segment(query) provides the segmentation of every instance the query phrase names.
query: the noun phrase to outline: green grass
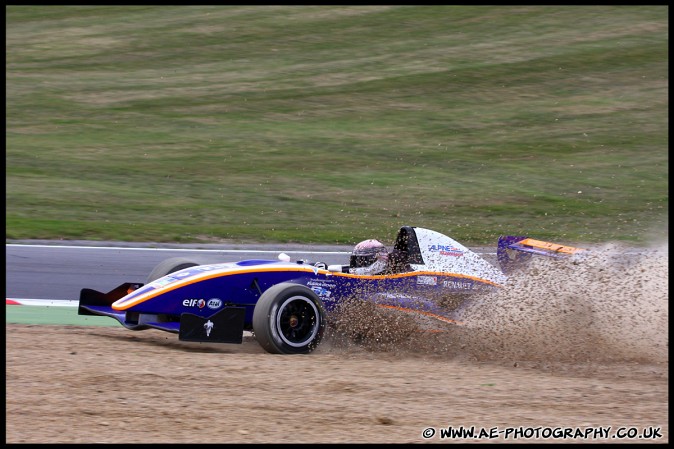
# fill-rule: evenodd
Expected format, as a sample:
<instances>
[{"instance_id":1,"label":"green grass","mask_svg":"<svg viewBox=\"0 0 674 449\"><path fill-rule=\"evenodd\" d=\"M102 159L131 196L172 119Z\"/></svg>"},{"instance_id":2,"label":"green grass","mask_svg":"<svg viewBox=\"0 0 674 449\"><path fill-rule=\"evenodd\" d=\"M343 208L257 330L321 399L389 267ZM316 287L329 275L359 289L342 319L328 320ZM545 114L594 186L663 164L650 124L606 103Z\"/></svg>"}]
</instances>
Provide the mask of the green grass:
<instances>
[{"instance_id":1,"label":"green grass","mask_svg":"<svg viewBox=\"0 0 674 449\"><path fill-rule=\"evenodd\" d=\"M119 326L119 322L109 317L103 316L82 316L78 315L77 308L73 307L55 306L56 307L44 306L21 306L11 305L6 307L5 313L6 317L6 323L25 324L69 325L92 326Z\"/></svg>"},{"instance_id":2,"label":"green grass","mask_svg":"<svg viewBox=\"0 0 674 449\"><path fill-rule=\"evenodd\" d=\"M523 233L550 240L581 242L621 241L643 243L668 231L668 7L662 6L10 6L6 7L6 238L200 242L229 241L352 243L366 237L390 240L399 226L407 224L433 228L467 243L491 243L501 233Z\"/></svg>"}]
</instances>

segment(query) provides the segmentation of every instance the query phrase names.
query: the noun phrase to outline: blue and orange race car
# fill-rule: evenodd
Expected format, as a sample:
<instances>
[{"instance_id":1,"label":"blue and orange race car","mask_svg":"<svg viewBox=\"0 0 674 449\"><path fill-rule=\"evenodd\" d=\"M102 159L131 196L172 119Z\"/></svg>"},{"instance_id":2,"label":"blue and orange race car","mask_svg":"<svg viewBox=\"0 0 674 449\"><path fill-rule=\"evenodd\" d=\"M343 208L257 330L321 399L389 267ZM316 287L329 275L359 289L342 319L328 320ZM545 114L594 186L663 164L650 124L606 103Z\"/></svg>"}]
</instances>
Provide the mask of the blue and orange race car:
<instances>
[{"instance_id":1,"label":"blue and orange race car","mask_svg":"<svg viewBox=\"0 0 674 449\"><path fill-rule=\"evenodd\" d=\"M125 283L106 293L85 288L81 290L78 308L79 315L100 315L112 317L130 330L156 329L179 334L179 340L203 342L242 343L244 331L251 331L262 347L270 353L285 354L309 353L317 347L323 337L331 312L347 300L369 301L380 307L396 311L412 313L453 324L451 313L439 298L469 296L504 286L509 272L535 254L557 257L571 256L582 249L536 240L522 236L503 236L499 238L497 253L499 268L453 239L436 231L419 227L402 226L397 234L393 249L396 255L395 268L376 275L354 274L352 265L329 265L301 260L291 262L287 256L274 260L257 259L202 265L190 261L170 259L159 264L148 278L148 284Z\"/></svg>"}]
</instances>

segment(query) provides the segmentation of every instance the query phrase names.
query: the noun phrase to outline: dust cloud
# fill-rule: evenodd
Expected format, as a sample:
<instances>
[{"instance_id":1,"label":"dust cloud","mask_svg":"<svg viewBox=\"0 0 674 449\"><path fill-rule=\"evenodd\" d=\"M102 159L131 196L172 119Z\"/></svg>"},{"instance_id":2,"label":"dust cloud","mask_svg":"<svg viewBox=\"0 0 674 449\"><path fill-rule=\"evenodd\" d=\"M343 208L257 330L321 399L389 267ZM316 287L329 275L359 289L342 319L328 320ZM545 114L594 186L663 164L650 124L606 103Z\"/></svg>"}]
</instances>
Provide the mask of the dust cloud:
<instances>
[{"instance_id":1,"label":"dust cloud","mask_svg":"<svg viewBox=\"0 0 674 449\"><path fill-rule=\"evenodd\" d=\"M512 275L504 288L465 302L455 312L456 318L464 322L462 326L445 325L441 332L424 330L423 323L413 316L379 310L372 305L356 301L342 308L333 321L332 348L358 348L371 351L394 351L398 353L424 353L486 361L601 362L668 362L668 249L666 243L645 249L626 248L616 244L608 244L569 258L534 257L527 267Z\"/></svg>"}]
</instances>

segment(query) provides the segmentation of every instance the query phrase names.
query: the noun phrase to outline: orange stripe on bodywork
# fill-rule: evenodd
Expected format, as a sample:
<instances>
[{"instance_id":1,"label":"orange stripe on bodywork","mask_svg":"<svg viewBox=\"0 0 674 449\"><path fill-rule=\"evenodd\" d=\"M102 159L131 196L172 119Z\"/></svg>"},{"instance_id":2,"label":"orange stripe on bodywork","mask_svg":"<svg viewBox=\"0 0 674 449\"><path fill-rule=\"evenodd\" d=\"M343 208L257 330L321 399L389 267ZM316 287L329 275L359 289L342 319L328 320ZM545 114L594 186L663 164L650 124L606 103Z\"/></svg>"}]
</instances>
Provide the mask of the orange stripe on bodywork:
<instances>
[{"instance_id":1,"label":"orange stripe on bodywork","mask_svg":"<svg viewBox=\"0 0 674 449\"><path fill-rule=\"evenodd\" d=\"M396 274L382 275L360 275L336 272L330 272L330 275L364 279L390 279L407 277L418 276L438 276L468 279L499 287L502 285L479 277L460 274L456 273L425 271L411 271L409 272Z\"/></svg>"},{"instance_id":2,"label":"orange stripe on bodywork","mask_svg":"<svg viewBox=\"0 0 674 449\"><path fill-rule=\"evenodd\" d=\"M147 293L131 299L120 299L112 304L113 310L125 310L140 303L144 302L162 294L175 290L175 289L213 278L228 276L236 274L257 273L262 271L267 272L290 271L287 267L281 267L277 268L271 268L263 270L255 269L245 269L227 272L214 273L206 271L201 275L193 277L167 285L165 288L157 289ZM309 268L304 269L300 268L292 271L303 272L314 272L314 270ZM319 269L318 272L324 274L328 271Z\"/></svg>"},{"instance_id":3,"label":"orange stripe on bodywork","mask_svg":"<svg viewBox=\"0 0 674 449\"><path fill-rule=\"evenodd\" d=\"M426 316L434 318L447 323L459 325L465 324L462 322L443 317L443 316L428 312L396 306L379 304L375 304L379 307L410 313L420 314Z\"/></svg>"},{"instance_id":4,"label":"orange stripe on bodywork","mask_svg":"<svg viewBox=\"0 0 674 449\"><path fill-rule=\"evenodd\" d=\"M557 244L528 238L516 243L518 244L540 248L556 252L564 253L569 254L573 254L580 251L584 251L585 249L562 245Z\"/></svg>"},{"instance_id":5,"label":"orange stripe on bodywork","mask_svg":"<svg viewBox=\"0 0 674 449\"><path fill-rule=\"evenodd\" d=\"M175 289L213 278L239 274L268 272L291 271L287 266L278 268L269 268L262 270L258 268L248 269L243 269L234 271L214 273L206 271L200 275L170 284L162 288L143 294L131 299L120 299L112 304L112 309L122 311ZM322 274L328 276L334 276L375 280L400 278L423 275L424 276L437 276L461 278L468 279L498 287L502 287L501 285L488 280L472 276L453 273L436 272L428 271L415 271L397 274L369 276L329 271L324 269L315 269L307 267L308 268L295 268L292 271Z\"/></svg>"}]
</instances>

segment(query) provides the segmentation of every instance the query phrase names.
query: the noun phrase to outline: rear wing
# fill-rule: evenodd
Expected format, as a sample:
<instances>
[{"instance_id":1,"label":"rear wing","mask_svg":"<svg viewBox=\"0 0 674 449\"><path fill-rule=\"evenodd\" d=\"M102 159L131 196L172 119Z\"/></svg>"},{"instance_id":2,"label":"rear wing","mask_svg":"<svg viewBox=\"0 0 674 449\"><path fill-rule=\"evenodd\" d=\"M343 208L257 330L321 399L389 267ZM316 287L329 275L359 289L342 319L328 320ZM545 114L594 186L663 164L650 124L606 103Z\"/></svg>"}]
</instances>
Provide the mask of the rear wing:
<instances>
[{"instance_id":1,"label":"rear wing","mask_svg":"<svg viewBox=\"0 0 674 449\"><path fill-rule=\"evenodd\" d=\"M567 257L580 252L585 251L585 249L533 239L526 236L500 236L498 241L497 254L497 260L503 272L507 274L511 272L529 261L533 254L541 255L551 257Z\"/></svg>"}]
</instances>

